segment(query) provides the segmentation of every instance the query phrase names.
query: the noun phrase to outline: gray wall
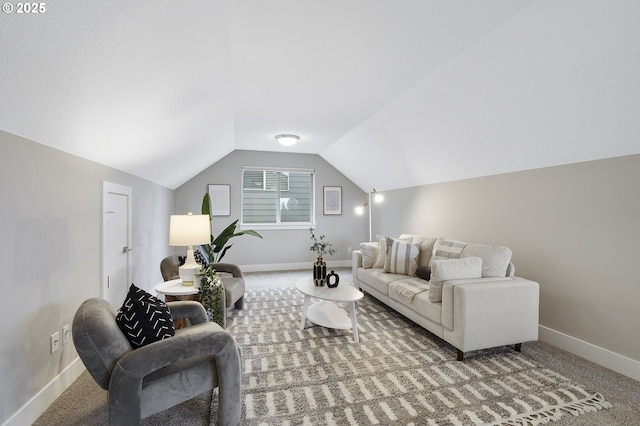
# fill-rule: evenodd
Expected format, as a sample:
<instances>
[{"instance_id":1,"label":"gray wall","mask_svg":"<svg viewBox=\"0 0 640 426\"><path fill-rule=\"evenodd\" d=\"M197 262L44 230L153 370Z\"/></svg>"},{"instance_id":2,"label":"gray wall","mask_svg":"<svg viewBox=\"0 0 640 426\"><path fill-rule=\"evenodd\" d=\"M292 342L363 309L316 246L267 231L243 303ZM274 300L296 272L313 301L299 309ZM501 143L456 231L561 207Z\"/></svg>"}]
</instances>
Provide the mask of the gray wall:
<instances>
[{"instance_id":1,"label":"gray wall","mask_svg":"<svg viewBox=\"0 0 640 426\"><path fill-rule=\"evenodd\" d=\"M512 248L516 274L540 282L540 321L541 325L640 362L640 302L640 269L638 265L640 230L640 155L616 158L411 188L387 192L384 204L374 206L374 234L396 235L406 233L451 237L465 241L502 245Z\"/></svg>"},{"instance_id":2,"label":"gray wall","mask_svg":"<svg viewBox=\"0 0 640 426\"><path fill-rule=\"evenodd\" d=\"M102 180L133 187L133 282L149 291L160 279L159 262L168 252L168 220L173 204L173 191L98 164L64 153L5 132L0 131L0 177L1 221L0 268L3 272L2 287L3 291L2 326L0 330L0 424L16 412L68 366L78 356L71 342L54 354L49 353L49 336L71 322L76 309L84 299L101 296L101 250Z\"/></svg>"},{"instance_id":3,"label":"gray wall","mask_svg":"<svg viewBox=\"0 0 640 426\"><path fill-rule=\"evenodd\" d=\"M206 193L208 184L231 184L231 215L227 217L215 217L212 224L215 235L234 220L240 218L241 194L241 166L250 166L315 168L316 198L315 196L317 232L325 235L338 251L335 255L327 257L328 262L343 261L348 262L350 258L348 247L357 248L358 244L368 238L368 217L355 215L354 207L363 204L366 200L366 194L318 155L249 151L235 150L175 190L175 211L179 214L184 214L189 211L200 214L202 197ZM248 236L237 237L232 240L233 246L228 252L223 260L244 266L246 270L264 269L264 265L290 265L314 261L315 255L309 249L311 241L307 230L260 230L263 240ZM342 215L322 215L323 186L342 186Z\"/></svg>"}]
</instances>

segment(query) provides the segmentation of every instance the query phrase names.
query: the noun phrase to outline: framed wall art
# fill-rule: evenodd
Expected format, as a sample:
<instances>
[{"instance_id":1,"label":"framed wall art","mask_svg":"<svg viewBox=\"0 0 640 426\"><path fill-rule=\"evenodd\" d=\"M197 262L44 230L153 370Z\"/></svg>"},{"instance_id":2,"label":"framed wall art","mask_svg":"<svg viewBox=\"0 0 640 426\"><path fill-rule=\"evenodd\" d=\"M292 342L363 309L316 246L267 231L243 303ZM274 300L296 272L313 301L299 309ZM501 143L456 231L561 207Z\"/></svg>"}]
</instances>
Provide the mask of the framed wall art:
<instances>
[{"instance_id":1,"label":"framed wall art","mask_svg":"<svg viewBox=\"0 0 640 426\"><path fill-rule=\"evenodd\" d=\"M323 189L323 215L342 215L342 197L341 199L342 188L339 186L324 186Z\"/></svg>"},{"instance_id":2,"label":"framed wall art","mask_svg":"<svg viewBox=\"0 0 640 426\"><path fill-rule=\"evenodd\" d=\"M211 214L214 216L230 216L230 185L226 184L208 184L208 190L211 201Z\"/></svg>"}]
</instances>

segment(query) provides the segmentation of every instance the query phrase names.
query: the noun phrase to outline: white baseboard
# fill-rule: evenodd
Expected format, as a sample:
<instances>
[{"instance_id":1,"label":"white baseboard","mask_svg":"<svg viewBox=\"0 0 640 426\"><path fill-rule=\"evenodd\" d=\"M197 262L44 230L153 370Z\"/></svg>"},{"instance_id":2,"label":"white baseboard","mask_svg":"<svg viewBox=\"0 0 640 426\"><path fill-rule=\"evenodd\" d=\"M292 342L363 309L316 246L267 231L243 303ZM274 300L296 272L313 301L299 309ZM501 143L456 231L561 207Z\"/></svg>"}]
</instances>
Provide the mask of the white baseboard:
<instances>
[{"instance_id":1,"label":"white baseboard","mask_svg":"<svg viewBox=\"0 0 640 426\"><path fill-rule=\"evenodd\" d=\"M308 269L308 270L312 271L312 262L300 262L296 263L266 264L240 265L239 266L243 272L264 272L279 271L302 270ZM327 268L351 267L351 260L327 261Z\"/></svg>"},{"instance_id":2,"label":"white baseboard","mask_svg":"<svg viewBox=\"0 0 640 426\"><path fill-rule=\"evenodd\" d=\"M20 426L32 424L80 375L85 370L85 366L77 356L64 370L51 380L48 384L26 403L15 412L2 426Z\"/></svg>"},{"instance_id":3,"label":"white baseboard","mask_svg":"<svg viewBox=\"0 0 640 426\"><path fill-rule=\"evenodd\" d=\"M592 344L544 326L539 325L539 339L566 351L636 380L640 380L640 361L635 360L613 352L604 348Z\"/></svg>"}]
</instances>

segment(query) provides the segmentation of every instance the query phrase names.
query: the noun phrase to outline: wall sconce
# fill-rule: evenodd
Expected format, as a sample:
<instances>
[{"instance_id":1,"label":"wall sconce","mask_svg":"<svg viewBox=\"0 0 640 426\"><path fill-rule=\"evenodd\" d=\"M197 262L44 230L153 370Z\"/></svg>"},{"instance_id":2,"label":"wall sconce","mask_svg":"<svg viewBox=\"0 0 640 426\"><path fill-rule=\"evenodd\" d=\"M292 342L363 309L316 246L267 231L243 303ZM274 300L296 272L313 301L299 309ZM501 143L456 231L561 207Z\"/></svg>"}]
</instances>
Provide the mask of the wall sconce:
<instances>
[{"instance_id":1,"label":"wall sconce","mask_svg":"<svg viewBox=\"0 0 640 426\"><path fill-rule=\"evenodd\" d=\"M364 214L365 208L369 207L368 208L369 232L369 242L372 242L372 201L376 203L380 203L384 200L384 196L380 193L377 192L375 188L370 192L368 194L368 201L362 205L355 208L356 214L360 215Z\"/></svg>"},{"instance_id":2,"label":"wall sconce","mask_svg":"<svg viewBox=\"0 0 640 426\"><path fill-rule=\"evenodd\" d=\"M275 136L275 138L278 142L284 146L291 146L295 144L300 138L299 136L291 134L280 134Z\"/></svg>"}]
</instances>

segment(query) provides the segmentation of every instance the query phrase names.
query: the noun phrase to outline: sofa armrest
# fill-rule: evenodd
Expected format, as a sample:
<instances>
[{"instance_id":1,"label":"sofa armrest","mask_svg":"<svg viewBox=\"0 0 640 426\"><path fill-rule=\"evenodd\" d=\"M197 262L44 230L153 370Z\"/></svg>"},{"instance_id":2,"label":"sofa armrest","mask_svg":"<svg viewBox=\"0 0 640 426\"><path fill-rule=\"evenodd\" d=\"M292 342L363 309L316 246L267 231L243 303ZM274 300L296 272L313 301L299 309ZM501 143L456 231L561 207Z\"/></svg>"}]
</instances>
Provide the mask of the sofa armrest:
<instances>
[{"instance_id":1,"label":"sofa armrest","mask_svg":"<svg viewBox=\"0 0 640 426\"><path fill-rule=\"evenodd\" d=\"M443 322L446 340L464 352L473 350L538 340L539 299L539 283L518 277L505 277L503 278L486 278L478 280L454 280L445 282L443 288Z\"/></svg>"},{"instance_id":2,"label":"sofa armrest","mask_svg":"<svg viewBox=\"0 0 640 426\"><path fill-rule=\"evenodd\" d=\"M357 286L359 285L357 274L358 268L361 268L363 265L362 255L361 250L353 250L352 253L352 272L354 284Z\"/></svg>"}]
</instances>

